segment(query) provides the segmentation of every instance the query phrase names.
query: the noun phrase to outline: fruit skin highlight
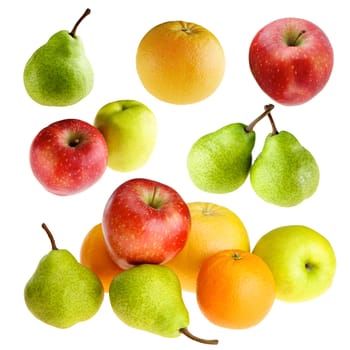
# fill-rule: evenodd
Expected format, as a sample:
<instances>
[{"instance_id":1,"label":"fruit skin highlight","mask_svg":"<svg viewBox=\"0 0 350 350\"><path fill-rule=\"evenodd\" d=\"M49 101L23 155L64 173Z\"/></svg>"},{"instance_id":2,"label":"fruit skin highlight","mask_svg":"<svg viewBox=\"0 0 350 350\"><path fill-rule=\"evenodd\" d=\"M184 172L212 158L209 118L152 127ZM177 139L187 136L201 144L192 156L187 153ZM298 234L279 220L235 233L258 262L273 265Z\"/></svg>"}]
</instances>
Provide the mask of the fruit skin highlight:
<instances>
[{"instance_id":1,"label":"fruit skin highlight","mask_svg":"<svg viewBox=\"0 0 350 350\"><path fill-rule=\"evenodd\" d=\"M218 87L223 79L225 68L225 57L223 49L217 38L207 29L197 24L184 21L169 21L160 24L150 29L141 40L138 47L136 57L136 69L142 83L146 90L161 101L180 105L196 103L209 97Z\"/></svg>"},{"instance_id":2,"label":"fruit skin highlight","mask_svg":"<svg viewBox=\"0 0 350 350\"><path fill-rule=\"evenodd\" d=\"M188 204L191 215L191 229L188 238L184 247L175 257L169 261L166 265L173 269L178 276L183 290L195 292L197 277L201 265L204 260L211 255L221 250L234 248L249 251L250 245L248 234L244 225L238 216L228 208L213 203L205 202L192 202Z\"/></svg>"},{"instance_id":3,"label":"fruit skin highlight","mask_svg":"<svg viewBox=\"0 0 350 350\"><path fill-rule=\"evenodd\" d=\"M268 265L273 273L276 284L276 295L277 299L288 302L298 302L310 300L320 296L329 289L333 280L336 269L336 258L335 253L329 241L323 236L314 230L306 226L300 225L289 225L274 229L262 236L256 244L252 252L261 257Z\"/></svg>"},{"instance_id":4,"label":"fruit skin highlight","mask_svg":"<svg viewBox=\"0 0 350 350\"><path fill-rule=\"evenodd\" d=\"M249 252L234 249L230 249L217 252L209 257L202 263L197 280L197 287L196 294L199 307L206 318L213 323L219 326L231 329L242 329L252 327L258 324L265 318L270 311L275 300L275 283L273 275L268 265L258 256Z\"/></svg>"},{"instance_id":5,"label":"fruit skin highlight","mask_svg":"<svg viewBox=\"0 0 350 350\"><path fill-rule=\"evenodd\" d=\"M298 18L280 18L268 24L259 31L252 40L249 50L249 61L250 69L256 81L262 90L270 97L279 103L288 106L299 105L305 103L317 95L324 87L330 78L334 62L333 49L329 40L325 33L317 26L313 23L304 19Z\"/></svg>"}]
</instances>

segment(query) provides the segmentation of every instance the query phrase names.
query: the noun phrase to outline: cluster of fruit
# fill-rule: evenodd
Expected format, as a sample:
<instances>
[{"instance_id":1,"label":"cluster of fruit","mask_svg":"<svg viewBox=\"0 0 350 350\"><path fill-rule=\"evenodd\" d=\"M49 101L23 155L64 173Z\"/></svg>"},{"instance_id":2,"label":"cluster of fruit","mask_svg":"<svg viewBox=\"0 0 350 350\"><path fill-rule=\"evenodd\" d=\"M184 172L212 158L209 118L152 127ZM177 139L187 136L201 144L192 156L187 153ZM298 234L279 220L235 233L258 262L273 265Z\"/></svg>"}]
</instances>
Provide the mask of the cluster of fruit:
<instances>
[{"instance_id":1,"label":"cluster of fruit","mask_svg":"<svg viewBox=\"0 0 350 350\"><path fill-rule=\"evenodd\" d=\"M93 125L80 119L65 119L54 122L41 130L33 140L30 151L30 164L34 175L47 191L62 196L75 194L85 190L97 182L102 177L108 165L112 170L127 172L142 167L148 160L152 153L155 146L157 135L157 121L152 111L141 102L133 100L121 100L108 103L98 110ZM84 18L91 13L88 8L79 19L70 32L63 30L53 35L46 44L35 51L26 64L24 71L24 84L29 96L37 103L47 106L69 106L78 102L89 94L93 87L94 75L90 64L84 52L84 48L80 38L76 34L77 28Z\"/></svg>"},{"instance_id":2,"label":"cluster of fruit","mask_svg":"<svg viewBox=\"0 0 350 350\"><path fill-rule=\"evenodd\" d=\"M285 226L274 229L262 236L250 253L250 240L244 224L237 215L227 208L213 203L199 202L186 203L175 189L153 180L137 178L126 181L118 186L108 200L103 211L102 222L93 227L82 242L79 263L66 249L58 249L50 231L43 225L52 242L52 251L41 259L36 271L27 283L25 289L25 301L30 311L42 321L56 327L65 328L91 318L99 309L105 293L109 295L110 305L117 316L129 326L166 337L176 337L183 334L201 343L216 344L217 340L209 340L197 337L189 332L190 317L182 296L182 291L195 292L200 310L207 319L218 326L234 329L240 329L255 326L264 319L271 309L275 300L298 302L316 298L329 289L335 273L336 259L332 246L326 238L309 227L301 226Z\"/></svg>"},{"instance_id":3,"label":"cluster of fruit","mask_svg":"<svg viewBox=\"0 0 350 350\"><path fill-rule=\"evenodd\" d=\"M288 207L297 205L316 192L319 181L319 168L315 159L311 153L299 143L295 136L286 131L277 131L274 121L270 112L275 106L267 105L264 113L247 125L240 123L234 123L227 125L212 133L204 135L195 142L189 152L187 160L187 164L190 177L195 185L202 190L213 193L225 193L233 191L240 187L245 181L249 174L252 187L256 193L265 201L279 206ZM267 114L272 126L272 131L266 138L263 148L252 165L252 153L255 143L255 132L252 128Z\"/></svg>"},{"instance_id":4,"label":"cluster of fruit","mask_svg":"<svg viewBox=\"0 0 350 350\"><path fill-rule=\"evenodd\" d=\"M39 319L55 327L66 328L92 317L98 310L107 291L114 313L128 325L167 337L175 337L183 334L201 343L216 344L217 340L204 340L193 335L188 331L189 316L182 297L182 290L196 293L198 304L204 315L215 324L229 328L245 328L254 326L266 316L276 299L292 302L314 299L328 289L334 276L336 263L334 251L326 238L306 226L287 226L277 228L262 236L250 252L249 237L241 220L227 208L211 203L196 202L186 203L177 191L168 185L150 179L136 178L125 182L116 188L106 203L101 220L89 233L82 242L80 262L66 250L57 248L50 230L43 224L52 244L52 251L41 259L36 271L25 286L25 302L31 312ZM236 123L228 125L199 139L189 151L187 162L190 177L196 186L207 192L226 193L239 188L250 174L251 184L258 195L268 202L283 206L297 205L316 191L319 179L319 169L313 155L302 146L292 134L277 130L271 114L274 105L268 104L261 115L250 124ZM109 102L99 110L93 124L77 119L64 119L51 124L36 134L30 149L30 164L34 175L47 191L60 196L71 195L84 191L99 180L108 166L114 170L127 172L142 167L149 159L156 144L157 122L151 110L140 102L131 100ZM217 38L206 29L193 23L174 21L155 26L141 39L136 56L137 72L144 87L159 100L174 104L196 103L210 96L222 81L225 65L224 52ZM278 103L292 105L304 103L316 95L324 87L330 76L333 64L332 48L325 34L315 25L302 19L286 18L271 23L258 32L250 45L249 60L251 70L261 89ZM78 102L89 94L93 86L93 72L76 31L82 20L91 12L88 8L70 31L61 31L55 34L31 56L24 69L24 84L29 96L37 103L48 106L68 106ZM273 127L260 155L252 163L252 152L255 142L254 126L267 115Z\"/></svg>"}]
</instances>

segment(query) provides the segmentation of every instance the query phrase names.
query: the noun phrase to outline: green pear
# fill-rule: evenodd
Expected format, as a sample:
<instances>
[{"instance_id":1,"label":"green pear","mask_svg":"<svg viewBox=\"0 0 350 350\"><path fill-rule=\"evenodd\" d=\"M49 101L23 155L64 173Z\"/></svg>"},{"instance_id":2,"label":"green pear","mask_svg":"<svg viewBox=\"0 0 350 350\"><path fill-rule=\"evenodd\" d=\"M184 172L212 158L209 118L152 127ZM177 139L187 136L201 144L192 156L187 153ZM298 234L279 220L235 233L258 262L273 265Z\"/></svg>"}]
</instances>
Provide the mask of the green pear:
<instances>
[{"instance_id":1,"label":"green pear","mask_svg":"<svg viewBox=\"0 0 350 350\"><path fill-rule=\"evenodd\" d=\"M266 137L262 151L257 157L252 166L250 172L250 181L253 188L257 195L267 202L283 207L289 207L297 205L314 194L318 186L320 175L318 164L312 154L300 144L296 137L287 131L282 131L278 132L273 123L273 132Z\"/></svg>"},{"instance_id":2,"label":"green pear","mask_svg":"<svg viewBox=\"0 0 350 350\"><path fill-rule=\"evenodd\" d=\"M90 9L87 9L75 25L71 32L64 30L59 31L50 37L46 44L36 50L25 65L23 77L25 89L30 97L39 104L49 106L68 106L76 103L88 95L92 91L94 80L94 75L92 67L86 56L83 44L80 38L76 34L77 27L83 19L90 13Z\"/></svg>"},{"instance_id":3,"label":"green pear","mask_svg":"<svg viewBox=\"0 0 350 350\"><path fill-rule=\"evenodd\" d=\"M135 170L145 165L153 153L157 138L157 121L152 111L141 102L133 100L121 100L111 102L103 106L98 112L95 118L94 124L101 132L104 136L108 147L108 166L115 171L127 172Z\"/></svg>"},{"instance_id":4,"label":"green pear","mask_svg":"<svg viewBox=\"0 0 350 350\"><path fill-rule=\"evenodd\" d=\"M274 105L266 105L265 112L248 125L241 123L233 123L225 126L213 132L200 137L192 146L187 157L187 167L190 178L195 185L200 189L207 192L221 194L231 192L239 188L245 181L248 176L252 161L252 153L255 143L255 133L253 129L257 122L259 121L273 109Z\"/></svg>"},{"instance_id":5,"label":"green pear","mask_svg":"<svg viewBox=\"0 0 350 350\"><path fill-rule=\"evenodd\" d=\"M208 344L217 344L218 340L204 340L193 335L188 331L189 319L189 314L182 297L182 292L180 282L176 274L168 267L164 265L152 264L142 264L123 271L114 278L110 286L109 292L110 302L113 310L120 320L131 327L156 334L165 337L174 338L183 334L196 341Z\"/></svg>"},{"instance_id":6,"label":"green pear","mask_svg":"<svg viewBox=\"0 0 350 350\"><path fill-rule=\"evenodd\" d=\"M37 318L45 323L58 328L68 328L79 322L87 320L97 313L102 303L104 296L104 292L102 284L99 279L91 270L79 263L73 255L68 251L64 249L57 249L55 242L51 233L44 223L43 227L49 236L52 246L52 250L41 259L34 273L25 286L24 293L25 303L32 314Z\"/></svg>"}]
</instances>

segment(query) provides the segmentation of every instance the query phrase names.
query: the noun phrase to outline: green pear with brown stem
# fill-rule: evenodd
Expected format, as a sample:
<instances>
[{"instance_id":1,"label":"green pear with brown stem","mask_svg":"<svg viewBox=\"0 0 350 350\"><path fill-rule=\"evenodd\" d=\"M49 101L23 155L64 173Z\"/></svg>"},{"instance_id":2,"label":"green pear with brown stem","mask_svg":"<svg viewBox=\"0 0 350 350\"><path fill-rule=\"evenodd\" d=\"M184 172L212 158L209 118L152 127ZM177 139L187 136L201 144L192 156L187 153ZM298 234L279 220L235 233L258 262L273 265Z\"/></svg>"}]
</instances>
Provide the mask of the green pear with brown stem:
<instances>
[{"instance_id":1,"label":"green pear with brown stem","mask_svg":"<svg viewBox=\"0 0 350 350\"><path fill-rule=\"evenodd\" d=\"M318 188L320 173L318 165L314 157L309 150L302 146L296 137L288 131L277 131L277 130L270 112L269 117L272 127L272 132L266 137L262 151L255 160L250 171L250 181L253 188L257 195L267 202L282 207L291 207L297 205L314 194Z\"/></svg>"},{"instance_id":2,"label":"green pear with brown stem","mask_svg":"<svg viewBox=\"0 0 350 350\"><path fill-rule=\"evenodd\" d=\"M183 334L195 341L206 344L217 344L218 340L208 340L196 337L190 333L188 329L189 322L189 314L182 297L182 292L180 282L176 274L168 267L164 265L154 264L141 264L126 270L117 275L113 280L110 286L109 292L110 302L113 310L117 317L130 327L156 334L165 337L174 338Z\"/></svg>"},{"instance_id":3,"label":"green pear with brown stem","mask_svg":"<svg viewBox=\"0 0 350 350\"><path fill-rule=\"evenodd\" d=\"M252 161L252 153L255 143L255 132L252 128L275 107L272 104L265 106L265 111L248 125L241 123L232 123L199 138L192 146L188 154L187 161L187 165L189 176L196 187L206 192L220 194L232 192L240 187L245 181L248 176Z\"/></svg>"},{"instance_id":4,"label":"green pear with brown stem","mask_svg":"<svg viewBox=\"0 0 350 350\"><path fill-rule=\"evenodd\" d=\"M42 105L51 106L70 106L80 101L90 93L93 87L94 81L94 74L90 62L86 56L83 44L81 39L76 33L78 27L82 20L91 12L89 8L88 8L76 23L71 31L63 30L59 31L50 37L48 41L42 46L36 50L27 62L24 69L23 78L25 88L29 96L36 102Z\"/></svg>"},{"instance_id":5,"label":"green pear with brown stem","mask_svg":"<svg viewBox=\"0 0 350 350\"><path fill-rule=\"evenodd\" d=\"M88 268L79 263L73 255L67 250L57 248L53 236L45 224L41 225L48 235L50 239L52 247L51 251L41 259L34 273L25 286L24 295L26 305L31 313L37 318L45 323L58 328L68 328L78 323L89 319L96 314L102 303L104 296L104 292L102 284L98 277Z\"/></svg>"}]
</instances>

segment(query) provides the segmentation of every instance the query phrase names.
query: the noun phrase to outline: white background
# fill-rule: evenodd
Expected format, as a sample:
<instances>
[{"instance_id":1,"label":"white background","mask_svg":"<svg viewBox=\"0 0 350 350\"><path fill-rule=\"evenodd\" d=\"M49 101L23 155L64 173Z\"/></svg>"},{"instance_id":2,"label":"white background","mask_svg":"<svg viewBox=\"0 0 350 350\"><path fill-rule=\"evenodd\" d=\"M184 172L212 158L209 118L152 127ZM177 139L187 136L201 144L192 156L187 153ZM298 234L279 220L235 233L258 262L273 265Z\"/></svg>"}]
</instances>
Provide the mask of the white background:
<instances>
[{"instance_id":1,"label":"white background","mask_svg":"<svg viewBox=\"0 0 350 350\"><path fill-rule=\"evenodd\" d=\"M144 177L164 182L177 190L186 201L208 201L226 206L239 215L248 230L252 248L263 233L282 225L301 224L311 227L329 239L337 255L337 272L331 289L315 301L296 304L276 302L267 317L256 327L245 330L230 330L217 327L207 321L198 309L194 294L185 293L184 298L191 315L190 331L199 336L219 339L218 349L328 349L337 344L343 349L349 348L348 324L341 319L350 312L349 259L349 208L348 137L349 115L349 26L345 1L293 1L289 3L275 0L255 1L140 1L74 1L12 0L3 5L0 13L1 39L0 89L1 109L1 167L0 196L2 206L0 244L1 287L0 292L1 349L33 348L38 349L119 349L123 348L162 349L203 349L210 346L195 343L183 336L175 339L164 338L127 327L116 318L111 309L107 295L97 315L90 320L65 330L53 328L35 319L26 308L23 298L24 285L35 269L40 258L49 251L51 245L40 226L43 221L50 227L60 248L68 248L77 258L84 235L100 221L104 206L112 191L125 180L136 177ZM335 60L333 73L325 89L309 103L295 107L286 107L276 104L273 114L278 130L289 130L313 153L319 164L322 179L314 196L297 207L281 208L265 203L255 195L248 181L237 191L224 195L213 195L198 191L190 181L186 169L186 157L190 146L199 136L232 122L249 122L261 113L265 104L273 102L258 87L249 71L248 50L252 38L259 29L270 21L287 16L301 17L313 21L326 32L334 48ZM136 99L148 105L156 115L159 127L159 136L155 150L148 164L137 171L123 174L108 169L101 180L86 192L70 197L57 197L46 192L34 178L29 167L28 154L31 141L40 129L57 120L72 117L92 122L99 108L109 102L120 99ZM175 106L158 101L144 90L136 74L135 55L139 40L152 26L168 20L185 20L204 25L217 36L225 51L227 63L224 79L216 92L205 101L189 106ZM62 29L69 30L88 6L93 11L80 26L79 32L95 71L95 85L90 95L74 106L61 108L42 107L26 96L22 80L23 68L30 55L54 33ZM267 121L263 121L256 127L257 137L254 156L259 152L270 127Z\"/></svg>"}]
</instances>

